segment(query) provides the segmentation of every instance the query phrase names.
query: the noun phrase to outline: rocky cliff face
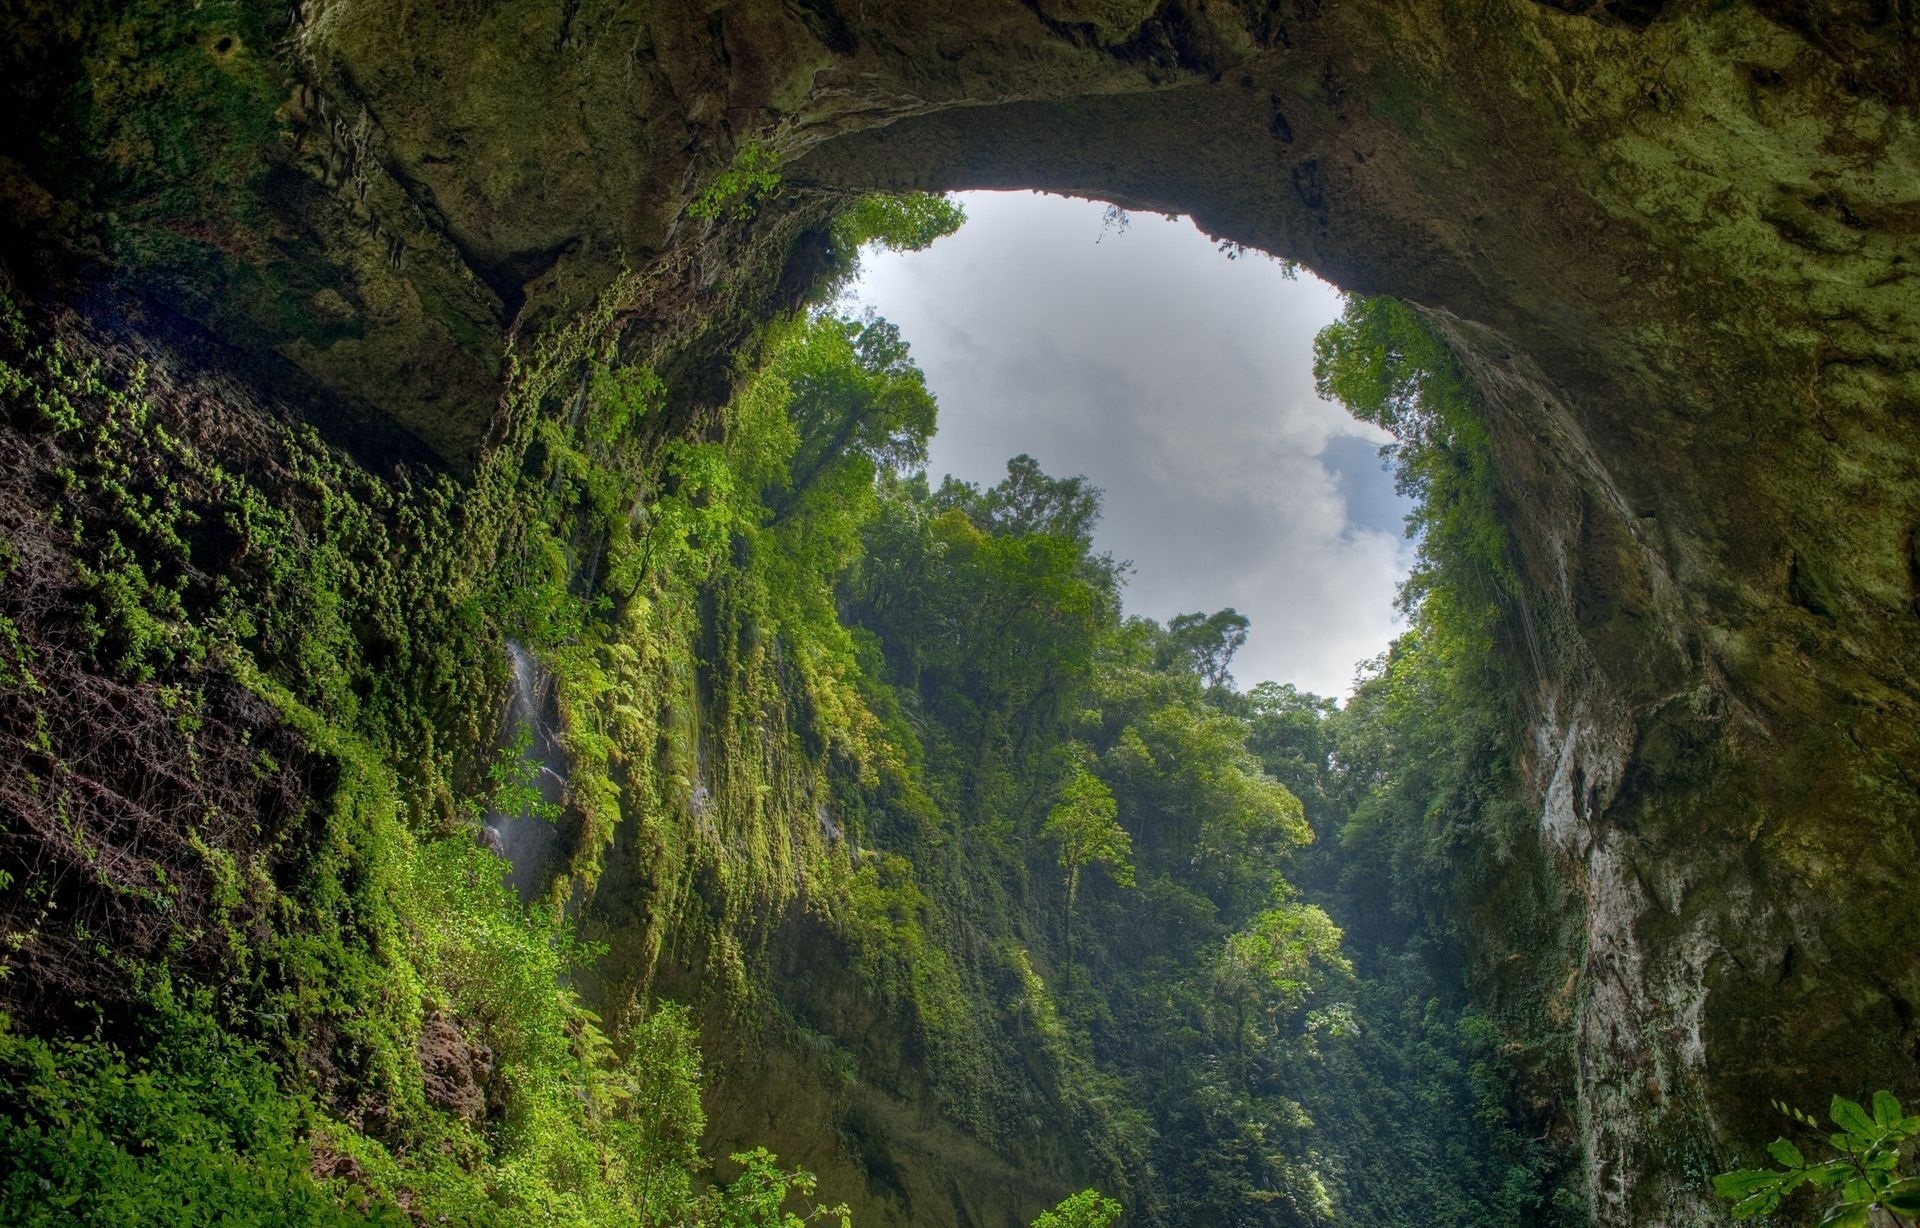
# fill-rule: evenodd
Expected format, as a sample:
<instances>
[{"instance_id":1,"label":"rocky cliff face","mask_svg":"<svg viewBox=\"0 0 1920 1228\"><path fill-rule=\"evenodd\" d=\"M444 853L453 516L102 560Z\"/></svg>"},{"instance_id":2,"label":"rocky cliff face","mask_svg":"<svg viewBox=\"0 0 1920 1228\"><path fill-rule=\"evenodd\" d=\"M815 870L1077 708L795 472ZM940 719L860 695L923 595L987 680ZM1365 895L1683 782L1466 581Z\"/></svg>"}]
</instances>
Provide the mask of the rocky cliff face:
<instances>
[{"instance_id":1,"label":"rocky cliff face","mask_svg":"<svg viewBox=\"0 0 1920 1228\"><path fill-rule=\"evenodd\" d=\"M0 184L15 265L61 280L105 275L146 290L256 361L304 373L348 422L398 424L459 467L485 443L507 380L504 341L525 359L558 330L600 329L667 370L684 413L710 402L751 316L803 275L822 211L849 192L1028 186L1187 212L1220 237L1296 259L1348 289L1403 295L1447 330L1485 398L1503 459L1505 509L1534 598L1510 613L1533 685L1525 760L1549 861L1543 895L1575 902L1585 919L1505 917L1476 934L1488 989L1577 1032L1575 1088L1596 1223L1654 1225L1707 1220L1699 1172L1761 1131L1768 1096L1915 1087L1920 960L1898 920L1913 892L1920 766L1920 22L1907 4L1300 0L782 0L645 6L586 0L304 0L291 9L217 4L76 16L66 5L26 5L3 90L24 124L6 137ZM777 155L783 189L744 233L686 209L748 149Z\"/></svg>"}]
</instances>

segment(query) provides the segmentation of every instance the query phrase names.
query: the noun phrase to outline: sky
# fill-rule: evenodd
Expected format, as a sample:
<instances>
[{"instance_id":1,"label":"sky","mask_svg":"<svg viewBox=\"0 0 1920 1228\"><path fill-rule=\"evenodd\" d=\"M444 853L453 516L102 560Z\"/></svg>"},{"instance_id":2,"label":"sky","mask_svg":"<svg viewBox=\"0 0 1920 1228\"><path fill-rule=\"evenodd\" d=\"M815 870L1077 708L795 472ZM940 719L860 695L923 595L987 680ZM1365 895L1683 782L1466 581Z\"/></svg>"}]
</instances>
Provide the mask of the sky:
<instances>
[{"instance_id":1,"label":"sky","mask_svg":"<svg viewBox=\"0 0 1920 1228\"><path fill-rule=\"evenodd\" d=\"M1316 396L1311 375L1311 339L1341 310L1338 292L1304 272L1290 281L1278 264L1254 252L1231 260L1187 220L1135 212L1124 228L1104 226L1101 203L1028 193L966 193L968 220L959 232L918 253L868 253L851 298L899 325L941 406L928 470L988 485L1004 477L1007 458L1027 452L1054 476L1082 474L1107 492L1096 546L1134 564L1125 597L1128 612L1157 618L1233 606L1253 622L1233 671L1240 687L1271 679L1337 698L1350 692L1356 664L1381 652L1402 627L1392 603L1412 557L1401 528L1407 507L1377 455L1386 435Z\"/></svg>"}]
</instances>

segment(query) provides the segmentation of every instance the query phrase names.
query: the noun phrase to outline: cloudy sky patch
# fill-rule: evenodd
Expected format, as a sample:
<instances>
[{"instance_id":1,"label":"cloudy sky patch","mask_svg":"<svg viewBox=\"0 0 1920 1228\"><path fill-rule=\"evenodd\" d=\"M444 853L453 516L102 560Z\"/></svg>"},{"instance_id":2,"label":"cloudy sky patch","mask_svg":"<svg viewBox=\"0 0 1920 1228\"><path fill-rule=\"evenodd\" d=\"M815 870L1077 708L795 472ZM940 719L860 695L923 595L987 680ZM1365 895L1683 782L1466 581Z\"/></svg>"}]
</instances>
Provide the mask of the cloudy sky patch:
<instances>
[{"instance_id":1,"label":"cloudy sky patch","mask_svg":"<svg viewBox=\"0 0 1920 1228\"><path fill-rule=\"evenodd\" d=\"M868 255L855 298L900 326L942 407L929 468L988 485L1000 479L1008 457L1026 451L1051 474L1084 474L1107 492L1098 545L1134 563L1127 608L1163 621L1180 612L1234 606L1253 620L1252 633L1234 668L1241 686L1272 678L1332 696L1348 693L1356 663L1381 651L1399 628L1391 603L1411 557L1401 529L1406 508L1376 454L1384 435L1315 396L1311 374L1311 338L1340 311L1338 292L1305 274L1290 282L1275 263L1252 253L1232 261L1187 221L1135 213L1124 230L1102 227L1103 204L1026 193L970 193L966 227L922 253Z\"/></svg>"}]
</instances>

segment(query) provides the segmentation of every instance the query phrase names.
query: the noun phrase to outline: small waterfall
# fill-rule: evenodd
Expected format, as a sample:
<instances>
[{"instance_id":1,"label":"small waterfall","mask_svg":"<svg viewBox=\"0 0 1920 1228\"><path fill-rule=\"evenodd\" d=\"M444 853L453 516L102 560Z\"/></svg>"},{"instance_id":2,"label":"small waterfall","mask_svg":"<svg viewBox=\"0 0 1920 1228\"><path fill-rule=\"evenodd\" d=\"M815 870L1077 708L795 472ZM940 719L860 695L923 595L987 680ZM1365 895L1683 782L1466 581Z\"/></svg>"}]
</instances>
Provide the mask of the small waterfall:
<instances>
[{"instance_id":1,"label":"small waterfall","mask_svg":"<svg viewBox=\"0 0 1920 1228\"><path fill-rule=\"evenodd\" d=\"M522 768L544 806L557 810L565 795L567 762L555 734L551 679L524 647L509 640L507 647L514 678L496 744L498 750L512 749L527 730L527 741L522 751ZM525 810L513 815L492 809L483 820L492 845L510 862L509 882L524 903L532 900L548 883L558 868L562 847L561 833L553 820Z\"/></svg>"},{"instance_id":2,"label":"small waterfall","mask_svg":"<svg viewBox=\"0 0 1920 1228\"><path fill-rule=\"evenodd\" d=\"M856 839L845 832L832 816L824 803L816 803L815 816L829 846L844 844L850 861L857 865L864 856Z\"/></svg>"}]
</instances>

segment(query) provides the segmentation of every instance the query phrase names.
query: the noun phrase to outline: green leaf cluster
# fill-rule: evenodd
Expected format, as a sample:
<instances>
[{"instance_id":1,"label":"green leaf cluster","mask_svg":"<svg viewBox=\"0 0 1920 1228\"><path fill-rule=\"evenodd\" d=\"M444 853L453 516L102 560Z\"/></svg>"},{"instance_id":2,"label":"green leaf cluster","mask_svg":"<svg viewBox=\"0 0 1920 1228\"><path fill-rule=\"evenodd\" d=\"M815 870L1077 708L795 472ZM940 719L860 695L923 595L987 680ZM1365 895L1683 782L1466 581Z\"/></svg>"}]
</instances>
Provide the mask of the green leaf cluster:
<instances>
[{"instance_id":1,"label":"green leaf cluster","mask_svg":"<svg viewBox=\"0 0 1920 1228\"><path fill-rule=\"evenodd\" d=\"M1398 489L1416 500L1406 528L1421 541L1418 560L1403 588L1402 603L1407 610L1427 603L1430 618L1445 617L1457 604L1465 615L1484 607L1489 598L1513 592L1516 583L1498 510L1498 487L1490 438L1478 400L1449 345L1409 306L1391 297L1348 295L1342 316L1315 338L1313 371L1320 394L1343 404L1355 417L1390 431Z\"/></svg>"},{"instance_id":2,"label":"green leaf cluster","mask_svg":"<svg viewBox=\"0 0 1920 1228\"><path fill-rule=\"evenodd\" d=\"M772 148L761 142L749 141L739 147L728 167L705 186L688 206L687 215L695 219L742 221L752 218L764 202L780 189L781 177L776 169L780 160Z\"/></svg>"},{"instance_id":3,"label":"green leaf cluster","mask_svg":"<svg viewBox=\"0 0 1920 1228\"><path fill-rule=\"evenodd\" d=\"M785 1208L791 1195L812 1195L816 1184L812 1175L802 1170L781 1170L774 1156L762 1147L730 1156L731 1162L742 1167L740 1174L708 1197L708 1214L702 1222L709 1228L803 1228L816 1220L835 1219L842 1228L850 1228L850 1213L845 1205L812 1206L804 1216Z\"/></svg>"},{"instance_id":4,"label":"green leaf cluster","mask_svg":"<svg viewBox=\"0 0 1920 1228\"><path fill-rule=\"evenodd\" d=\"M835 247L849 253L870 245L883 251L900 252L924 250L936 240L957 231L966 220L965 207L951 196L927 193L896 195L876 193L863 196L835 217L833 232Z\"/></svg>"},{"instance_id":5,"label":"green leaf cluster","mask_svg":"<svg viewBox=\"0 0 1920 1228\"><path fill-rule=\"evenodd\" d=\"M1782 1136L1766 1148L1776 1167L1739 1169L1723 1173L1713 1179L1715 1193L1731 1202L1735 1219L1747 1219L1776 1212L1785 1198L1803 1186L1837 1196L1820 1221L1824 1228L1868 1228L1877 1209L1905 1219L1920 1219L1920 1177L1901 1176L1901 1154L1906 1143L1920 1133L1920 1116L1906 1116L1897 1098L1883 1089L1873 1095L1871 1111L1857 1102L1835 1094L1829 1106L1830 1121L1840 1129L1824 1138L1834 1155L1827 1160L1811 1161L1798 1144ZM1776 1102L1777 1109L1802 1126L1817 1129L1819 1124L1811 1115Z\"/></svg>"},{"instance_id":6,"label":"green leaf cluster","mask_svg":"<svg viewBox=\"0 0 1920 1228\"><path fill-rule=\"evenodd\" d=\"M389 1200L350 1192L339 1182L316 1178L308 1129L312 1107L281 1092L276 1069L259 1050L236 1041L213 1024L203 1003L176 1000L167 986L154 988L155 1014L133 1053L99 1041L50 1041L23 1035L0 1016L0 1077L7 1089L8 1112L0 1118L0 1218L21 1228L63 1228L72 1224L171 1225L187 1222L337 1228L365 1224L405 1225L407 1217Z\"/></svg>"},{"instance_id":7,"label":"green leaf cluster","mask_svg":"<svg viewBox=\"0 0 1920 1228\"><path fill-rule=\"evenodd\" d=\"M1059 863L1069 874L1068 898L1071 903L1080 870L1089 865L1105 866L1116 885L1132 887L1134 880L1131 837L1117 822L1118 806L1110 789L1099 778L1082 768L1072 774L1042 826L1042 833L1058 846Z\"/></svg>"},{"instance_id":8,"label":"green leaf cluster","mask_svg":"<svg viewBox=\"0 0 1920 1228\"><path fill-rule=\"evenodd\" d=\"M1042 1212L1033 1222L1032 1228L1107 1228L1121 1213L1120 1204L1092 1189L1086 1189L1063 1200L1052 1209Z\"/></svg>"},{"instance_id":9,"label":"green leaf cluster","mask_svg":"<svg viewBox=\"0 0 1920 1228\"><path fill-rule=\"evenodd\" d=\"M923 250L938 239L958 230L966 218L964 206L950 195L924 193L889 194L871 193L859 197L837 210L830 225L830 269L816 293L816 301L834 301L843 296L859 272L864 251L905 252Z\"/></svg>"}]
</instances>

